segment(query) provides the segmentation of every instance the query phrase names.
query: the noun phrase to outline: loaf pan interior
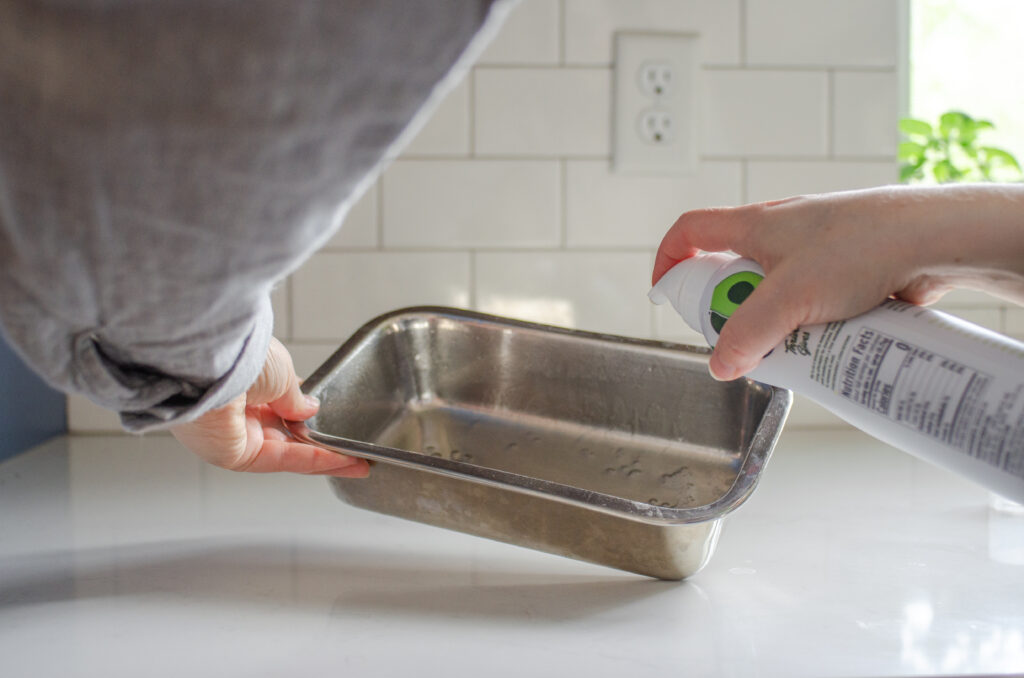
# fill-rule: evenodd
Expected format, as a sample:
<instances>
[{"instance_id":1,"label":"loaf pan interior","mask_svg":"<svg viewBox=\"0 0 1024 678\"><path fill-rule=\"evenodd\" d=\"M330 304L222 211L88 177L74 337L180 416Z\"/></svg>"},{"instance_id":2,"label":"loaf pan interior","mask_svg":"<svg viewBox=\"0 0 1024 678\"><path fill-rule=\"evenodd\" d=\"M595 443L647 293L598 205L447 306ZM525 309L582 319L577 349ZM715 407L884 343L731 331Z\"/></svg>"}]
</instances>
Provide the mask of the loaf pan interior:
<instances>
[{"instance_id":1,"label":"loaf pan interior","mask_svg":"<svg viewBox=\"0 0 1024 678\"><path fill-rule=\"evenodd\" d=\"M658 506L681 509L709 505L724 496L736 480L770 402L773 389L748 380L718 383L707 374L707 350L575 332L435 309L411 309L380 318L364 327L310 378L311 392L321 399L321 412L307 423L311 429L348 439L526 476Z\"/></svg>"}]
</instances>

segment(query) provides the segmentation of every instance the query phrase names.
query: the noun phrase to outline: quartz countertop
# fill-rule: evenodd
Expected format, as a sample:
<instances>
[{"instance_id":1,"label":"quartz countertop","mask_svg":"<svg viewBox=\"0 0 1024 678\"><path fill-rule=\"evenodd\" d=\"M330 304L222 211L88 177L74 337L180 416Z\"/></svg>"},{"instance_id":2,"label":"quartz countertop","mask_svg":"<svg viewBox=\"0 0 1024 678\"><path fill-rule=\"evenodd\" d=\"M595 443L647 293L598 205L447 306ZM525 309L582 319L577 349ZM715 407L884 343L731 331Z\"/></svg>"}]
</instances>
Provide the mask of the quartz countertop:
<instances>
[{"instance_id":1,"label":"quartz countertop","mask_svg":"<svg viewBox=\"0 0 1024 678\"><path fill-rule=\"evenodd\" d=\"M685 582L664 582L354 509L336 499L323 477L233 474L204 465L166 436L73 436L57 438L0 466L0 676L144 676L558 676L895 676L993 674L1024 671L1024 516L993 509L988 492L853 431L786 431L752 497L725 521L718 547L706 568Z\"/></svg>"}]
</instances>

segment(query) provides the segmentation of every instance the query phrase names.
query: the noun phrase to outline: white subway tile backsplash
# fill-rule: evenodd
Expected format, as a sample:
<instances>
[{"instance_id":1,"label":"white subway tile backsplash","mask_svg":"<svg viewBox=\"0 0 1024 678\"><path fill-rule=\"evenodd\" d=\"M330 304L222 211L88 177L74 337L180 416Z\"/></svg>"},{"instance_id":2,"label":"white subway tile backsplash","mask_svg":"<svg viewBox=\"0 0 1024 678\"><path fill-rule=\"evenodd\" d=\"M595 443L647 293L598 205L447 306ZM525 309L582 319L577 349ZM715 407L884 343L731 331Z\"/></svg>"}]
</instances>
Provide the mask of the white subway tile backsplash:
<instances>
[{"instance_id":1,"label":"white subway tile backsplash","mask_svg":"<svg viewBox=\"0 0 1024 678\"><path fill-rule=\"evenodd\" d=\"M475 148L477 155L512 155L547 156L570 155L608 155L610 146L611 74L609 69L550 69L486 68L475 71L474 99L475 103Z\"/></svg>"},{"instance_id":2,"label":"white subway tile backsplash","mask_svg":"<svg viewBox=\"0 0 1024 678\"><path fill-rule=\"evenodd\" d=\"M271 300L274 318L273 327L273 335L279 339L286 340L290 338L291 332L289 301L289 291L290 279L285 279L277 284L271 293Z\"/></svg>"},{"instance_id":3,"label":"white subway tile backsplash","mask_svg":"<svg viewBox=\"0 0 1024 678\"><path fill-rule=\"evenodd\" d=\"M1024 308L1011 306L1004 309L1004 319L1002 332L1010 336L1024 341Z\"/></svg>"},{"instance_id":4,"label":"white subway tile backsplash","mask_svg":"<svg viewBox=\"0 0 1024 678\"><path fill-rule=\"evenodd\" d=\"M700 347L708 347L707 341L701 333L691 329L674 309L668 304L653 306L653 337L660 340Z\"/></svg>"},{"instance_id":5,"label":"white subway tile backsplash","mask_svg":"<svg viewBox=\"0 0 1024 678\"><path fill-rule=\"evenodd\" d=\"M470 112L469 75L454 87L431 114L430 118L409 144L402 152L403 157L426 155L430 156L443 155L467 155L470 149Z\"/></svg>"},{"instance_id":6,"label":"white subway tile backsplash","mask_svg":"<svg viewBox=\"0 0 1024 678\"><path fill-rule=\"evenodd\" d=\"M395 162L383 176L383 240L386 247L470 248L475 247L555 247L560 242L560 171L558 161L484 161L457 160L419 161L410 160Z\"/></svg>"},{"instance_id":7,"label":"white subway tile backsplash","mask_svg":"<svg viewBox=\"0 0 1024 678\"><path fill-rule=\"evenodd\" d=\"M285 344L291 356L296 372L300 379L306 378L340 347L343 337L339 337L337 341L316 343L299 343L289 342Z\"/></svg>"},{"instance_id":8,"label":"white subway tile backsplash","mask_svg":"<svg viewBox=\"0 0 1024 678\"><path fill-rule=\"evenodd\" d=\"M532 321L628 336L648 336L650 332L650 304L646 297L650 279L651 257L648 253L572 252L476 253L476 306L480 311Z\"/></svg>"},{"instance_id":9,"label":"white subway tile backsplash","mask_svg":"<svg viewBox=\"0 0 1024 678\"><path fill-rule=\"evenodd\" d=\"M865 66L894 67L897 62L899 42L899 3L895 0L746 0L746 63L753 65Z\"/></svg>"},{"instance_id":10,"label":"white subway tile backsplash","mask_svg":"<svg viewBox=\"0 0 1024 678\"><path fill-rule=\"evenodd\" d=\"M975 309L994 308L1007 305L1006 301L981 291L961 288L946 293L934 306L939 309L953 311L961 309Z\"/></svg>"},{"instance_id":11,"label":"white subway tile backsplash","mask_svg":"<svg viewBox=\"0 0 1024 678\"><path fill-rule=\"evenodd\" d=\"M343 340L364 323L379 314L402 307L425 304L465 307L469 304L469 252L410 253L396 252L329 253L322 252L315 255L293 275L293 340L330 342Z\"/></svg>"},{"instance_id":12,"label":"white subway tile backsplash","mask_svg":"<svg viewBox=\"0 0 1024 678\"><path fill-rule=\"evenodd\" d=\"M740 1L735 0L565 0L565 56L567 64L592 64L607 65L613 62L613 34L618 31L643 31L689 33L695 32L701 35L702 61L711 64L738 64L740 60Z\"/></svg>"},{"instance_id":13,"label":"white subway tile backsplash","mask_svg":"<svg viewBox=\"0 0 1024 678\"><path fill-rule=\"evenodd\" d=\"M858 189L895 183L898 177L896 161L888 162L837 161L749 161L747 175L747 202L757 202L801 195Z\"/></svg>"},{"instance_id":14,"label":"white subway tile backsplash","mask_svg":"<svg viewBox=\"0 0 1024 678\"><path fill-rule=\"evenodd\" d=\"M747 71L731 70L710 70L705 72L705 89L701 104L700 137L700 154L705 155L750 156L824 156L827 151L827 76L826 72Z\"/></svg>"},{"instance_id":15,"label":"white subway tile backsplash","mask_svg":"<svg viewBox=\"0 0 1024 678\"><path fill-rule=\"evenodd\" d=\"M75 433L124 433L118 414L93 403L82 395L69 395L67 399L67 405L66 414L68 431Z\"/></svg>"},{"instance_id":16,"label":"white subway tile backsplash","mask_svg":"<svg viewBox=\"0 0 1024 678\"><path fill-rule=\"evenodd\" d=\"M802 429L807 428L842 428L852 426L833 413L811 400L799 394L793 394L793 404L786 423L786 428Z\"/></svg>"},{"instance_id":17,"label":"white subway tile backsplash","mask_svg":"<svg viewBox=\"0 0 1024 678\"><path fill-rule=\"evenodd\" d=\"M557 64L560 59L560 11L559 2L552 0L523 0L512 11L502 27L500 32L479 58L478 63L483 64L521 65L528 64Z\"/></svg>"},{"instance_id":18,"label":"white subway tile backsplash","mask_svg":"<svg viewBox=\"0 0 1024 678\"><path fill-rule=\"evenodd\" d=\"M898 81L895 73L875 73L835 72L834 77L833 101L834 105L834 153L839 156L895 156L898 142Z\"/></svg>"},{"instance_id":19,"label":"white subway tile backsplash","mask_svg":"<svg viewBox=\"0 0 1024 678\"><path fill-rule=\"evenodd\" d=\"M974 324L996 332L1003 332L1002 309L998 307L982 308L947 308L935 307L961 319Z\"/></svg>"},{"instance_id":20,"label":"white subway tile backsplash","mask_svg":"<svg viewBox=\"0 0 1024 678\"><path fill-rule=\"evenodd\" d=\"M376 248L379 240L378 229L378 184L374 184L359 199L352 207L339 228L327 243L327 248L369 249Z\"/></svg>"},{"instance_id":21,"label":"white subway tile backsplash","mask_svg":"<svg viewBox=\"0 0 1024 678\"><path fill-rule=\"evenodd\" d=\"M645 247L655 249L666 231L682 212L700 207L734 205L740 202L741 163L732 161L709 161L700 163L695 174L678 176L631 176L611 173L608 161L569 161L567 165L566 215L567 227L567 242L569 247Z\"/></svg>"}]
</instances>

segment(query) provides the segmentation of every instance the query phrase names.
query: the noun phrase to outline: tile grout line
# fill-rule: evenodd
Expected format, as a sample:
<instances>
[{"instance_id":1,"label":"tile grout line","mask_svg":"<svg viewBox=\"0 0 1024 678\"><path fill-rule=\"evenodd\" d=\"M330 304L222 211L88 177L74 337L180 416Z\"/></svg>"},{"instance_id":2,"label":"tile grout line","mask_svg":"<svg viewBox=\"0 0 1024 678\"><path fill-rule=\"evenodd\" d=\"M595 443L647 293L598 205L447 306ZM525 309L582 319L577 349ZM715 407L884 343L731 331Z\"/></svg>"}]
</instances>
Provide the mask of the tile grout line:
<instances>
[{"instance_id":1,"label":"tile grout line","mask_svg":"<svg viewBox=\"0 0 1024 678\"><path fill-rule=\"evenodd\" d=\"M449 156L433 155L405 156L401 158L402 162L413 163L430 163L464 161L493 161L507 163L523 162L527 163L544 162L556 162L563 159L568 160L578 160L598 162L610 161L612 156L599 154L589 155L555 155L547 156L536 154L521 154L486 153L472 156Z\"/></svg>"},{"instance_id":2,"label":"tile grout line","mask_svg":"<svg viewBox=\"0 0 1024 678\"><path fill-rule=\"evenodd\" d=\"M415 254L464 254L470 252L478 254L529 254L534 255L568 253L595 254L622 254L626 255L651 254L650 242L639 244L584 245L570 249L563 249L559 244L545 245L505 246L497 245L436 246L400 245L383 252L368 249L358 250L333 248L320 250L317 254L340 256L346 255Z\"/></svg>"},{"instance_id":3,"label":"tile grout line","mask_svg":"<svg viewBox=\"0 0 1024 678\"><path fill-rule=\"evenodd\" d=\"M747 0L740 0L739 31L739 56L740 64L745 67L747 66Z\"/></svg>"},{"instance_id":4,"label":"tile grout line","mask_svg":"<svg viewBox=\"0 0 1024 678\"><path fill-rule=\"evenodd\" d=\"M734 63L724 62L702 62L699 68L710 71L771 72L785 72L796 73L819 72L830 70L847 73L897 73L897 68L893 65L874 65L870 64L852 65L820 63L774 63L752 64L738 62ZM514 62L478 64L473 67L473 71L601 71L614 69L614 61L600 61L587 63L518 63Z\"/></svg>"},{"instance_id":5,"label":"tile grout line","mask_svg":"<svg viewBox=\"0 0 1024 678\"><path fill-rule=\"evenodd\" d=\"M756 64L717 62L702 62L699 67L704 70L726 72L732 71L758 73L763 72L806 73L818 73L829 70L846 73L873 73L880 74L897 72L896 66L880 65L841 65L821 63L795 64L776 63ZM590 63L551 63L547 64L525 63L479 64L473 67L473 71L608 71L614 69L614 63L602 61Z\"/></svg>"},{"instance_id":6,"label":"tile grout line","mask_svg":"<svg viewBox=\"0 0 1024 678\"><path fill-rule=\"evenodd\" d=\"M561 160L573 162L596 162L607 163L611 162L611 155L548 155L526 154L518 155L495 153L488 153L471 157L450 155L417 155L403 156L400 161L408 163L445 162L471 161L478 162L488 161L507 163L524 162L557 162ZM797 154L791 155L777 154L753 155L738 153L736 154L708 154L699 156L699 162L736 162L746 160L752 160L768 162L810 162L832 160L854 163L867 163L890 162L893 158L889 155L853 155L835 154L831 156L824 154Z\"/></svg>"},{"instance_id":7,"label":"tile grout line","mask_svg":"<svg viewBox=\"0 0 1024 678\"><path fill-rule=\"evenodd\" d=\"M566 64L566 35L567 31L566 18L566 0L559 0L559 67L564 67Z\"/></svg>"},{"instance_id":8,"label":"tile grout line","mask_svg":"<svg viewBox=\"0 0 1024 678\"><path fill-rule=\"evenodd\" d=\"M717 63L702 63L701 68L706 71L762 73L767 72L794 73L819 73L827 71L834 71L844 73L882 74L895 73L897 69L893 66L851 65L841 65L820 63L814 64L739 64Z\"/></svg>"},{"instance_id":9,"label":"tile grout line","mask_svg":"<svg viewBox=\"0 0 1024 678\"><path fill-rule=\"evenodd\" d=\"M545 63L508 61L499 63L480 63L473 68L485 71L514 71L518 70L533 71L599 71L612 69L613 63L604 61L585 63L561 63L555 62Z\"/></svg>"}]
</instances>

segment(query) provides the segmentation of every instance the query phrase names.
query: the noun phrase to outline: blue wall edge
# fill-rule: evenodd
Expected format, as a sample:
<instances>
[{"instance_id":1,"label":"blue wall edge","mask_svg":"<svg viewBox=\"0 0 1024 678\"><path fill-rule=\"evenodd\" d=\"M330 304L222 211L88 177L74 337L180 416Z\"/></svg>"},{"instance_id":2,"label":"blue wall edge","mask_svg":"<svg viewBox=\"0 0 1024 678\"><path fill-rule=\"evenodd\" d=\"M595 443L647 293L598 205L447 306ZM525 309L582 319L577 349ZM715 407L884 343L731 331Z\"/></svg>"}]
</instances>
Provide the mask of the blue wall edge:
<instances>
[{"instance_id":1,"label":"blue wall edge","mask_svg":"<svg viewBox=\"0 0 1024 678\"><path fill-rule=\"evenodd\" d=\"M18 454L56 435L67 433L65 395L50 387L24 363L0 333L0 461Z\"/></svg>"}]
</instances>

